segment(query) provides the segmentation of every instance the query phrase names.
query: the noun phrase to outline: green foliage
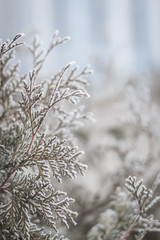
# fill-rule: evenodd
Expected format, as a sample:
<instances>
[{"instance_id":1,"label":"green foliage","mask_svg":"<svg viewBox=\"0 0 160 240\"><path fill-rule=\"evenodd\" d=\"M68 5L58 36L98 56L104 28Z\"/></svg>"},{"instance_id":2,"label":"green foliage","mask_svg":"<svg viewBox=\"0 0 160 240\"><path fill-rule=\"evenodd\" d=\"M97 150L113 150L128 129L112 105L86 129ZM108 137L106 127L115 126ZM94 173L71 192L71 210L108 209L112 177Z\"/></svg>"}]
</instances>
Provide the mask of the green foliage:
<instances>
[{"instance_id":1,"label":"green foliage","mask_svg":"<svg viewBox=\"0 0 160 240\"><path fill-rule=\"evenodd\" d=\"M33 56L33 69L28 74L24 75L20 74L19 66L15 58L15 47L24 44L17 42L23 34L17 34L12 41L1 43L0 48L0 121L0 194L0 239L24 239L29 240L34 239L38 240L45 239L64 239L64 237L59 235L58 226L59 222L68 227L70 223L76 224L74 219L78 214L70 209L70 204L75 200L68 197L66 193L57 189L57 182L62 183L63 177L75 178L78 170L83 176L88 166L80 162L80 158L83 152L78 150L71 137L71 130L79 126L83 119L90 118L90 114L83 113L84 108L80 106L73 110L68 111L65 104L67 101L77 105L80 98L89 96L85 88L87 82L83 77L92 72L87 66L79 73L77 73L77 67L72 67L74 62L69 63L56 74L44 81L39 81L39 74L48 55L54 47L65 42L68 38L60 39L57 30L46 52L42 50L41 44L35 39L29 49ZM57 233L53 235L41 228L41 220Z\"/></svg>"}]
</instances>

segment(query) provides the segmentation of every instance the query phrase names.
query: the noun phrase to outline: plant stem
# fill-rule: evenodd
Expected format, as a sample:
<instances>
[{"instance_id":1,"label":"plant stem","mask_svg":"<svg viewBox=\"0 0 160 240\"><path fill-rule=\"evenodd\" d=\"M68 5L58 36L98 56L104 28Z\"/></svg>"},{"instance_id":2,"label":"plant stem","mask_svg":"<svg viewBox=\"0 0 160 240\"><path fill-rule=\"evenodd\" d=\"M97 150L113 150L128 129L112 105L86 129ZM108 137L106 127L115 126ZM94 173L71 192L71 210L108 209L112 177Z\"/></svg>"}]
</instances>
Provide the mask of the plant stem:
<instances>
[{"instance_id":1,"label":"plant stem","mask_svg":"<svg viewBox=\"0 0 160 240\"><path fill-rule=\"evenodd\" d=\"M3 182L0 187L0 191L1 191L5 188L3 188L4 186L12 175L13 175L13 173L21 167L23 166L23 164L29 161L33 161L33 159L25 159L21 161L17 166L12 169L11 168L6 178Z\"/></svg>"},{"instance_id":2,"label":"plant stem","mask_svg":"<svg viewBox=\"0 0 160 240\"><path fill-rule=\"evenodd\" d=\"M132 223L132 225L130 227L125 233L120 240L126 240L127 238L130 234L136 225L138 221L139 217Z\"/></svg>"}]
</instances>

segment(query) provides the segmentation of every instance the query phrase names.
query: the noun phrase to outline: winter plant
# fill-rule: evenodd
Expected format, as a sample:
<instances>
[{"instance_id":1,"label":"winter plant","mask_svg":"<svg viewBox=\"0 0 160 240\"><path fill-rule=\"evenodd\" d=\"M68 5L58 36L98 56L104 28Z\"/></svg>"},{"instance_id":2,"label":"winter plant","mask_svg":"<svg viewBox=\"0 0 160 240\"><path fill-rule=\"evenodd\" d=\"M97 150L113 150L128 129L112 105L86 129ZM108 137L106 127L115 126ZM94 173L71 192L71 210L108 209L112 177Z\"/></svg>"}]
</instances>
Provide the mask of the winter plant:
<instances>
[{"instance_id":1,"label":"winter plant","mask_svg":"<svg viewBox=\"0 0 160 240\"><path fill-rule=\"evenodd\" d=\"M90 231L88 235L88 240L107 239L123 240L130 239L143 239L147 232L151 232L155 231L156 232L160 231L160 221L154 217L151 211L160 200L160 196L153 197L153 191L145 186L143 183L143 180L138 180L134 177L129 176L126 180L126 187L128 192L119 187L118 186L112 200L109 204L108 208L100 215L98 222Z\"/></svg>"},{"instance_id":2,"label":"winter plant","mask_svg":"<svg viewBox=\"0 0 160 240\"><path fill-rule=\"evenodd\" d=\"M56 31L46 52L42 49L42 45L36 37L31 44L25 46L23 42L19 42L23 34L18 34L11 40L4 42L0 41L0 158L0 240L46 240L67 239L63 235L74 240L125 240L160 239L154 237L146 238L148 231L152 234L160 232L160 213L159 209L160 199L160 174L159 159L160 125L159 121L160 107L152 96L152 86L140 86L130 82L126 87L127 97L122 100L121 110L125 113L122 118L107 130L101 129L105 136L100 143L96 130L91 129L84 132L77 131L84 121L92 117L90 113L85 113L84 108L80 103L80 99L89 96L86 90L87 81L85 76L93 72L86 66L82 71L78 71L78 67L74 66L74 62L70 62L58 72L50 76L42 77L41 71L48 56L55 47L66 42L68 37L61 39ZM101 187L97 190L95 186L91 188L86 179L83 184L67 181L76 177L78 171L84 176L87 166L80 161L82 153L75 144L76 140L74 133L79 134L84 141L84 147L87 157L92 181L98 179ZM26 49L33 59L33 69L26 74L22 74L16 56L19 48ZM88 131L94 132L91 146ZM77 205L73 206L74 199L68 196L66 192L75 197ZM112 171L108 170L107 162L111 162ZM64 233L63 226L70 227L69 231ZM75 210L75 206L79 212L79 217Z\"/></svg>"},{"instance_id":3,"label":"winter plant","mask_svg":"<svg viewBox=\"0 0 160 240\"><path fill-rule=\"evenodd\" d=\"M36 37L32 44L28 46L29 51L33 57L33 69L23 76L19 69L19 64L15 57L16 49L20 47L24 48L23 43L18 41L24 34L18 34L10 41L0 42L0 137L0 239L7 240L16 239L35 240L64 239L60 230L61 223L69 227L70 223L76 224L75 219L77 213L71 209L70 204L75 200L67 196L67 193L58 189L57 182L62 183L66 177L75 178L78 170L83 176L88 167L79 161L83 152L78 149L73 139L72 130L80 125L84 119L90 118L90 114L84 113L84 107L78 105L81 98L89 96L85 88L86 82L85 76L92 72L87 66L79 73L77 67L73 66L74 62L69 63L54 75L43 80L40 76L40 72L49 53L57 46L67 41L68 37L61 39L56 31L50 44L47 51L42 50L42 46ZM77 104L75 109L71 108L72 103ZM52 234L47 229L52 229L56 232ZM42 225L50 227L42 228Z\"/></svg>"},{"instance_id":4,"label":"winter plant","mask_svg":"<svg viewBox=\"0 0 160 240\"><path fill-rule=\"evenodd\" d=\"M87 238L89 240L107 239L122 240L159 239L160 225L160 213L159 209L160 199L160 178L159 174L160 170L159 165L159 140L160 136L159 131L160 130L159 119L160 111L158 103L154 98L152 91L153 85L150 84L136 83L136 79L134 83L129 82L126 87L126 96L122 101L120 109L125 112L122 118L121 118L107 132L108 136L107 140L103 147L103 159L105 156L105 159L102 166L105 166L105 160L107 160L108 152L112 153L110 161L115 161L115 171L108 177L107 188L109 189L108 194L97 203L97 209L92 209L92 226L88 233ZM99 217L95 220L93 217L95 214Z\"/></svg>"}]
</instances>

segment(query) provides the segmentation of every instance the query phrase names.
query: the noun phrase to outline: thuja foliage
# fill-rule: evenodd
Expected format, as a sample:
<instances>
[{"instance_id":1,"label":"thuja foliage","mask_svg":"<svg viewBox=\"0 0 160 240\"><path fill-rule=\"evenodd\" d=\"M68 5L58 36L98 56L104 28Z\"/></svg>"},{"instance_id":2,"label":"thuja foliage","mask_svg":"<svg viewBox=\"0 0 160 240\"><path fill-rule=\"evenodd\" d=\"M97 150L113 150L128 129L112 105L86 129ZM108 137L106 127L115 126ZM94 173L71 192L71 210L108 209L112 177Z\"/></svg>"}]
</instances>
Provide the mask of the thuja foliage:
<instances>
[{"instance_id":1,"label":"thuja foliage","mask_svg":"<svg viewBox=\"0 0 160 240\"><path fill-rule=\"evenodd\" d=\"M120 187L117 187L116 191L113 197L113 199L109 204L108 208L100 215L98 222L90 231L88 235L88 240L107 239L123 240L130 239L139 239L137 240L143 239L147 232L160 231L160 221L154 217L151 211L160 200L160 196L153 197L154 191L148 188L143 184L143 180L138 180L134 177L129 176L126 180L126 187L128 191L126 191Z\"/></svg>"},{"instance_id":2,"label":"thuja foliage","mask_svg":"<svg viewBox=\"0 0 160 240\"><path fill-rule=\"evenodd\" d=\"M29 240L34 239L39 240L60 239L64 238L57 227L59 222L69 227L70 223L76 224L75 219L77 213L71 210L70 204L75 200L67 196L67 193L57 189L57 182L61 183L65 177L75 178L78 170L83 175L88 167L80 162L80 158L83 152L78 150L74 143L71 133L72 129L80 125L84 119L90 118L90 114L83 114L84 107L78 105L72 110L70 106L65 107L66 102L77 104L80 98L89 96L85 89L86 81L84 77L92 71L86 66L81 72L77 72L77 67L72 66L74 62L69 63L53 76L47 77L44 81L38 76L48 55L56 46L66 42L68 38L60 39L56 30L50 45L46 51L42 50L42 47L36 37L28 48L33 58L33 70L24 75L20 73L19 64L15 57L17 47L24 47L23 43L19 42L23 34L18 34L11 40L0 44L0 151L0 239L15 240L24 239ZM40 220L41 220L55 231L53 235L41 227Z\"/></svg>"},{"instance_id":3,"label":"thuja foliage","mask_svg":"<svg viewBox=\"0 0 160 240\"><path fill-rule=\"evenodd\" d=\"M108 152L112 151L115 155L119 164L116 172L109 176L108 180L111 191L99 205L101 208L101 214L97 213L98 218L88 232L87 239L92 240L104 239L115 240L132 240L151 239L159 239L160 225L160 216L159 207L160 201L159 148L159 126L159 118L160 110L158 105L152 96L152 87L146 84L141 87L138 85L129 83L127 87L128 90L125 105L123 99L123 108L125 109L125 113L122 118L115 127L111 129L112 136L104 146L105 151ZM155 234L159 237L156 238L154 234Z\"/></svg>"}]
</instances>

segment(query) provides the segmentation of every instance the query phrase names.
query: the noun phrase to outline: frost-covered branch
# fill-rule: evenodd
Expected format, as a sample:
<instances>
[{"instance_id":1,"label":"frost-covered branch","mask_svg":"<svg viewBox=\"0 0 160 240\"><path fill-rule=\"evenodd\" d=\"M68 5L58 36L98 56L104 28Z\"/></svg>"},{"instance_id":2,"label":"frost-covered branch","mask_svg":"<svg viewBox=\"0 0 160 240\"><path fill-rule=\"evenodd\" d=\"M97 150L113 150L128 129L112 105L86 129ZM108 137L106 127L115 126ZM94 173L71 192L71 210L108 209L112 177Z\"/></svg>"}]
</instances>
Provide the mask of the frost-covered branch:
<instances>
[{"instance_id":1,"label":"frost-covered branch","mask_svg":"<svg viewBox=\"0 0 160 240\"><path fill-rule=\"evenodd\" d=\"M71 134L73 126L68 124L71 115L74 127L80 126L76 122L76 117L81 121L88 115L83 112L84 108L79 107L81 111L77 110L69 113L65 108L65 102L77 103L80 98L89 96L83 85L88 81L80 82L74 88L69 82L74 80L67 77L68 71L70 76L73 76L72 62L63 67L60 72L46 81L39 84L39 74L48 55L54 47L65 42L69 37L62 39L57 37L58 32L56 32L46 52L40 49L41 45L35 40L29 48L33 55L34 61L34 69L22 76L20 72L18 63L11 64L11 59L14 60L14 48L22 44L16 42L23 34L19 34L11 41L6 42L0 45L0 82L1 86L0 95L0 101L2 112L0 119L1 123L0 132L1 137L0 144L0 198L1 202L0 209L0 234L3 239L24 239L28 240L35 239L39 240L46 239L65 239L59 232L59 222L68 227L70 223L76 224L74 219L77 215L76 211L71 210L70 205L75 200L67 196L67 193L56 189L59 181L60 184L65 177L76 178L78 170L83 176L88 167L79 161L83 151L79 151L73 140L65 138L69 132ZM43 222L43 218L48 226L58 234L55 235L48 233L38 226L37 220ZM87 75L90 71L84 70L76 76ZM54 126L49 122L48 115L50 115L55 122ZM75 114L76 111L79 111L79 116ZM63 134L61 130L63 125ZM67 82L67 87L64 83ZM64 105L62 111L62 104ZM50 126L45 129L47 125Z\"/></svg>"}]
</instances>

